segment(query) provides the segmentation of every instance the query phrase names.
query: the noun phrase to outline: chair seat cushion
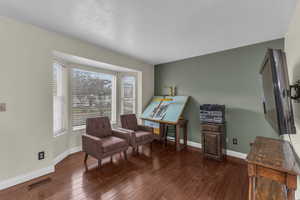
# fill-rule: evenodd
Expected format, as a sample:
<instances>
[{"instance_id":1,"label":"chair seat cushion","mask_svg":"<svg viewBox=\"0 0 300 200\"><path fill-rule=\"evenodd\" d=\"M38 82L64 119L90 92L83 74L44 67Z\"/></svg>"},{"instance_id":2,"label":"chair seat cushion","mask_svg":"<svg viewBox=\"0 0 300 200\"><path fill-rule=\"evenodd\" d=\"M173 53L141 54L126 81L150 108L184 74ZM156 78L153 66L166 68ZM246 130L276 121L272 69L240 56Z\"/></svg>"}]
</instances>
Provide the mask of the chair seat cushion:
<instances>
[{"instance_id":1,"label":"chair seat cushion","mask_svg":"<svg viewBox=\"0 0 300 200\"><path fill-rule=\"evenodd\" d=\"M153 137L153 133L147 131L137 130L139 131L135 131L136 137L136 141L139 142L145 141L149 141L153 140L154 136Z\"/></svg>"},{"instance_id":2,"label":"chair seat cushion","mask_svg":"<svg viewBox=\"0 0 300 200\"><path fill-rule=\"evenodd\" d=\"M127 144L126 140L116 137L112 136L108 136L108 137L101 138L103 151L104 153L117 150L118 149L128 146L128 142Z\"/></svg>"}]
</instances>

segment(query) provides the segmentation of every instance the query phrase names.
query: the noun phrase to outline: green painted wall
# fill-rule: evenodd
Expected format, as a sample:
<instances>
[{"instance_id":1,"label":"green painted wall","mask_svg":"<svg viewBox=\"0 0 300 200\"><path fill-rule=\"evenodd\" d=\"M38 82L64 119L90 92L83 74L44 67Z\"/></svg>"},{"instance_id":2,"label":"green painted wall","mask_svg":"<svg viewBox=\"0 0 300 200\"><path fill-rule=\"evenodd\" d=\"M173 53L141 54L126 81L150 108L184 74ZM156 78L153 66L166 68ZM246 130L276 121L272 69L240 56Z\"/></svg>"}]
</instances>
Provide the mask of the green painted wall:
<instances>
[{"instance_id":1,"label":"green painted wall","mask_svg":"<svg viewBox=\"0 0 300 200\"><path fill-rule=\"evenodd\" d=\"M284 48L284 39L271 41L257 44L202 56L186 59L170 63L162 64L155 66L155 91L156 95L166 94L165 86L175 85L177 88L177 95L185 95L192 96L185 111L185 116L189 121L189 140L200 143L201 139L199 108L200 104L225 104L227 108L226 114L227 126L228 149L244 153L249 151L249 143L254 140L256 136L264 136L277 138L278 136L264 119L261 101L262 89L259 71L267 48ZM238 145L232 145L232 138L238 138Z\"/></svg>"}]
</instances>

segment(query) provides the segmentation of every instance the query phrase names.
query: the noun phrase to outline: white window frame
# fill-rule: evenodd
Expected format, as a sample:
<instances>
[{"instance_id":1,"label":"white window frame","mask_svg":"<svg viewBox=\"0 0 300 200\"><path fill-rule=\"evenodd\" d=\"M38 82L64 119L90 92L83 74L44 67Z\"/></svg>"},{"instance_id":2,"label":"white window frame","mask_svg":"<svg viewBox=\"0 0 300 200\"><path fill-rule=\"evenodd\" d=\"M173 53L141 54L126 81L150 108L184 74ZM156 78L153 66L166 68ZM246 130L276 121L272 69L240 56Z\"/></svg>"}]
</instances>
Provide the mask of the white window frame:
<instances>
[{"instance_id":1,"label":"white window frame","mask_svg":"<svg viewBox=\"0 0 300 200\"><path fill-rule=\"evenodd\" d=\"M56 61L54 61L52 67L52 75L53 73L54 67L57 67L57 76L56 91L57 95L55 96L53 96L53 136L56 137L57 137L66 133L65 118L65 99L64 80L64 74L65 70L63 65L60 63ZM59 106L61 106L60 110L60 115L62 116L58 116L59 114L56 114L55 111L55 102L57 102L60 97L60 101L61 101ZM60 128L56 130L55 129L57 117L58 118L62 119L57 123L60 123Z\"/></svg>"},{"instance_id":2,"label":"white window frame","mask_svg":"<svg viewBox=\"0 0 300 200\"><path fill-rule=\"evenodd\" d=\"M119 106L119 115L122 115L123 113L123 102L124 98L123 89L123 78L126 76L131 76L135 78L134 96L134 114L137 114L138 106L138 74L133 72L132 73L128 72L121 72L123 73L119 73Z\"/></svg>"}]
</instances>

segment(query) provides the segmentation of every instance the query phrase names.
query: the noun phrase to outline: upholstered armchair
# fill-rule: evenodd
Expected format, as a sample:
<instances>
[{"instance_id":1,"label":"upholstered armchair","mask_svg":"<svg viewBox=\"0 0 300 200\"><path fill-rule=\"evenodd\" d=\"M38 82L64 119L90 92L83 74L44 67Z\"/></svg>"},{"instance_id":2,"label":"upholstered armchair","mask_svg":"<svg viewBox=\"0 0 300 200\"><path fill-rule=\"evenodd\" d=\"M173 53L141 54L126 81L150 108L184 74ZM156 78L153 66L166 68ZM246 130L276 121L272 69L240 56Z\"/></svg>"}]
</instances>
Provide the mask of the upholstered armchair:
<instances>
[{"instance_id":1,"label":"upholstered armchair","mask_svg":"<svg viewBox=\"0 0 300 200\"><path fill-rule=\"evenodd\" d=\"M131 135L129 142L130 146L132 146L134 150L137 154L139 145L150 144L151 149L152 151L152 143L154 139L153 130L153 128L141 125L138 125L136 115L134 114L124 114L126 115L121 115L121 123L122 129L118 129L121 130L123 130L129 132Z\"/></svg>"},{"instance_id":2,"label":"upholstered armchair","mask_svg":"<svg viewBox=\"0 0 300 200\"><path fill-rule=\"evenodd\" d=\"M86 134L82 136L82 146L85 153L85 157L84 161L85 165L89 155L92 156L98 160L98 166L101 167L101 160L106 157L111 156L114 154L123 152L126 160L127 160L127 154L126 152L129 146L130 135L124 131L112 129L111 127L109 118L105 117L100 117L96 118L91 118L87 119L86 124Z\"/></svg>"}]
</instances>

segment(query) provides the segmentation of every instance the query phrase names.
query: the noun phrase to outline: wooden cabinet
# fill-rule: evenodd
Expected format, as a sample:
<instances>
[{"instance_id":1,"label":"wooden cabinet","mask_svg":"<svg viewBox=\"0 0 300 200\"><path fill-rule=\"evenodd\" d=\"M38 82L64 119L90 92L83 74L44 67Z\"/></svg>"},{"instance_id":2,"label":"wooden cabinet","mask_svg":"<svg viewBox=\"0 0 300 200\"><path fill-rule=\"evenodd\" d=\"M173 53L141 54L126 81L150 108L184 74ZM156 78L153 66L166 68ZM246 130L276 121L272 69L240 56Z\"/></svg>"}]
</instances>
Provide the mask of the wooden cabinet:
<instances>
[{"instance_id":1,"label":"wooden cabinet","mask_svg":"<svg viewBox=\"0 0 300 200\"><path fill-rule=\"evenodd\" d=\"M256 137L255 142L251 146L251 150L247 157L249 182L249 200L264 200L268 199L277 200L295 200L295 191L297 188L297 177L300 173L300 168L297 156L293 149L292 145L287 141L263 137Z\"/></svg>"},{"instance_id":2,"label":"wooden cabinet","mask_svg":"<svg viewBox=\"0 0 300 200\"><path fill-rule=\"evenodd\" d=\"M221 161L223 160L226 154L226 144L225 140L226 136L225 131L225 124L221 124L203 123L201 124L202 136L202 146L204 157L207 157L215 159Z\"/></svg>"}]
</instances>

